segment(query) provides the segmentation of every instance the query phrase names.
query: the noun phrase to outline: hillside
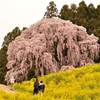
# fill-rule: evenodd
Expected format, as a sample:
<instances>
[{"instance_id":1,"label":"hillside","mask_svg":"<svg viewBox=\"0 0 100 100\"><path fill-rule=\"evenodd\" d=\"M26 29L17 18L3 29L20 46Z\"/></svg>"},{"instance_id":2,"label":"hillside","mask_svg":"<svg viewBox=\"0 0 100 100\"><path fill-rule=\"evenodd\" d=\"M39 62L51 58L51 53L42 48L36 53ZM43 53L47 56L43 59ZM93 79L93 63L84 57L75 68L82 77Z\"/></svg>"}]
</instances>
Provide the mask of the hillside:
<instances>
[{"instance_id":1,"label":"hillside","mask_svg":"<svg viewBox=\"0 0 100 100\"><path fill-rule=\"evenodd\" d=\"M100 100L100 81L99 83L100 77L100 64L96 64L92 65L86 66L83 67L70 70L67 70L62 72L50 74L45 76L39 77L39 81L42 80L43 80L46 86L46 87L45 91L44 96L39 95L41 94L35 95L32 94L33 90L33 84L35 79L29 80L31 81L26 81L20 84L16 83L15 86L16 94L6 93L4 93L1 89L0 94L0 100Z\"/></svg>"}]
</instances>

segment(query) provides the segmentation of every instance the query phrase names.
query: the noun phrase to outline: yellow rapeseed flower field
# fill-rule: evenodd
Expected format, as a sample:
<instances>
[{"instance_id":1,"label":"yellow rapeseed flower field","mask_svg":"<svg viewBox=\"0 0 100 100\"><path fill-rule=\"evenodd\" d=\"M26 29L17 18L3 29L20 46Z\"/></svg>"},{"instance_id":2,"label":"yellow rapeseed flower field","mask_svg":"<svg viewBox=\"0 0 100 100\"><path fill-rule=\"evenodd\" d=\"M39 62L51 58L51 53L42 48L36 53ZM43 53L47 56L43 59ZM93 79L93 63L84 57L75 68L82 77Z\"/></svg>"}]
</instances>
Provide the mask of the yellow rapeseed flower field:
<instances>
[{"instance_id":1,"label":"yellow rapeseed flower field","mask_svg":"<svg viewBox=\"0 0 100 100\"><path fill-rule=\"evenodd\" d=\"M84 66L82 67L73 69L60 72L56 73L54 73L40 77L39 76L39 81L42 80L45 84L45 91L43 96L39 95L41 94L35 95L33 95L33 85L35 80L34 78L29 81L23 81L25 82L18 84L20 83L16 83L15 82L14 87L17 92L15 94L7 93L3 92L5 91L0 90L0 100L100 100L100 68L100 64L95 64L93 65Z\"/></svg>"}]
</instances>

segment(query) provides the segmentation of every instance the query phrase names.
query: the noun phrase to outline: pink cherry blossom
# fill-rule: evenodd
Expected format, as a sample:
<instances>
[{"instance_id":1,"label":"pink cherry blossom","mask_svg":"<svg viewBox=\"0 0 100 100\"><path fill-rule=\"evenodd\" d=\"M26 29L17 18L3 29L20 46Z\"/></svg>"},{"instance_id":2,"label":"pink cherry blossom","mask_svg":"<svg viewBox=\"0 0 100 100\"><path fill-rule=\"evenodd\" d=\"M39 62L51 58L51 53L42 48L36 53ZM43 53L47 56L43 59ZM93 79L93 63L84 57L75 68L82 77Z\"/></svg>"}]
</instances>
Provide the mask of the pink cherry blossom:
<instances>
[{"instance_id":1,"label":"pink cherry blossom","mask_svg":"<svg viewBox=\"0 0 100 100\"><path fill-rule=\"evenodd\" d=\"M26 80L28 79L27 74L28 76L28 70L34 67L35 69L35 75L38 76L39 74L44 75L45 72L47 74L57 72L61 69L62 66L72 65L70 66L77 67L82 66L86 64L93 63L94 63L94 59L98 58L99 49L98 38L93 35L88 35L85 28L81 26L78 26L69 21L65 21L61 19L57 18L51 18L49 19L45 18L32 25L28 29L24 30L20 36L16 37L16 39L10 43L8 48L7 55L8 55L7 59L8 61L7 66L8 70L5 77L5 79L9 84L9 79L11 75L13 75L17 81L21 81Z\"/></svg>"}]
</instances>

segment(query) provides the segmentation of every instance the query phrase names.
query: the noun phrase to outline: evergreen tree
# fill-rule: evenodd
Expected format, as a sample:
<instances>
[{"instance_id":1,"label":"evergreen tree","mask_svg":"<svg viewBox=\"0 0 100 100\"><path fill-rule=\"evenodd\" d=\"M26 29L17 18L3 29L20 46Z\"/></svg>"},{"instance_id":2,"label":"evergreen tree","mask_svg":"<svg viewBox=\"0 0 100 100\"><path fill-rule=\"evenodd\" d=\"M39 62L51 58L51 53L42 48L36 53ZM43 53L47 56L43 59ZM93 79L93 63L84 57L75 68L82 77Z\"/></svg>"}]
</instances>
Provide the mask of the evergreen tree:
<instances>
[{"instance_id":1,"label":"evergreen tree","mask_svg":"<svg viewBox=\"0 0 100 100\"><path fill-rule=\"evenodd\" d=\"M7 47L5 46L3 46L0 51L0 83L4 83L2 84L6 83L4 81L4 77L5 75L7 70L6 66L7 62L7 56L6 51L7 53Z\"/></svg>"},{"instance_id":2,"label":"evergreen tree","mask_svg":"<svg viewBox=\"0 0 100 100\"><path fill-rule=\"evenodd\" d=\"M77 16L76 24L82 26L84 26L86 28L88 25L88 21L87 23L88 17L87 10L87 6L84 1L83 1L79 3L79 7L77 9L77 13L76 18Z\"/></svg>"},{"instance_id":3,"label":"evergreen tree","mask_svg":"<svg viewBox=\"0 0 100 100\"><path fill-rule=\"evenodd\" d=\"M96 12L98 16L97 18L99 19L100 17L100 5L98 5L96 9ZM99 25L100 25L100 24L99 23Z\"/></svg>"},{"instance_id":4,"label":"evergreen tree","mask_svg":"<svg viewBox=\"0 0 100 100\"><path fill-rule=\"evenodd\" d=\"M4 37L4 41L2 45L3 46L8 46L11 41L15 39L15 38L21 34L21 32L19 28L20 27L14 27L16 28L11 31L13 32L9 32L7 35L7 36Z\"/></svg>"},{"instance_id":5,"label":"evergreen tree","mask_svg":"<svg viewBox=\"0 0 100 100\"><path fill-rule=\"evenodd\" d=\"M24 27L22 28L24 29L20 30L19 27L15 27L12 31L13 32L9 32L4 38L4 42L2 43L2 47L0 51L0 83L5 83L4 80L5 77L4 77L6 73L7 69L6 67L7 61L7 52L9 43L13 41L13 40L22 33L20 32L28 28Z\"/></svg>"},{"instance_id":6,"label":"evergreen tree","mask_svg":"<svg viewBox=\"0 0 100 100\"><path fill-rule=\"evenodd\" d=\"M73 3L74 4L71 4L70 12L70 16L69 20L73 22L74 23L75 23L77 12L77 5Z\"/></svg>"},{"instance_id":7,"label":"evergreen tree","mask_svg":"<svg viewBox=\"0 0 100 100\"><path fill-rule=\"evenodd\" d=\"M87 12L89 19L92 18L96 18L96 11L94 5L91 3L90 3L87 8L88 10L88 14Z\"/></svg>"},{"instance_id":8,"label":"evergreen tree","mask_svg":"<svg viewBox=\"0 0 100 100\"><path fill-rule=\"evenodd\" d=\"M56 4L53 2L55 1L51 1L49 4L49 6L47 6L47 10L44 15L44 18L48 18L57 17L58 15L58 9L56 8Z\"/></svg>"},{"instance_id":9,"label":"evergreen tree","mask_svg":"<svg viewBox=\"0 0 100 100\"><path fill-rule=\"evenodd\" d=\"M64 5L61 9L59 16L61 19L65 20L69 20L69 14L70 10L68 5Z\"/></svg>"}]
</instances>

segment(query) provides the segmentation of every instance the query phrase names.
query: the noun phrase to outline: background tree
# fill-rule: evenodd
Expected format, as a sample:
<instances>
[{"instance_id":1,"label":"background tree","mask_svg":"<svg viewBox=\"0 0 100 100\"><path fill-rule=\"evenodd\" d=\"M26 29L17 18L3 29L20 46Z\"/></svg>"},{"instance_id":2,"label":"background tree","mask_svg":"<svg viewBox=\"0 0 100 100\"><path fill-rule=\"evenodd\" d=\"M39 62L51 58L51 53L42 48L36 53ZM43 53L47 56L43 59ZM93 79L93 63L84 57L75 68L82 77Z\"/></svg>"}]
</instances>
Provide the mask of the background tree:
<instances>
[{"instance_id":1,"label":"background tree","mask_svg":"<svg viewBox=\"0 0 100 100\"><path fill-rule=\"evenodd\" d=\"M19 27L16 27L4 37L4 40L2 44L2 48L0 50L0 83L5 83L4 80L5 77L4 77L6 73L7 69L6 67L7 61L7 52L9 43L13 41L13 40L22 33L20 32L28 28L24 27L22 28L24 29L20 30Z\"/></svg>"},{"instance_id":2,"label":"background tree","mask_svg":"<svg viewBox=\"0 0 100 100\"><path fill-rule=\"evenodd\" d=\"M95 16L96 14L95 21L96 19L94 26L95 24L95 28L94 32L95 30L95 34L98 38L99 36L99 45L100 43L100 6L99 4L95 10L96 10Z\"/></svg>"},{"instance_id":3,"label":"background tree","mask_svg":"<svg viewBox=\"0 0 100 100\"><path fill-rule=\"evenodd\" d=\"M3 46L8 46L11 41L15 39L15 38L21 34L21 29L20 31L19 27L15 27L12 31L13 32L9 32L7 35L7 36L4 37L4 41L2 45Z\"/></svg>"},{"instance_id":4,"label":"background tree","mask_svg":"<svg viewBox=\"0 0 100 100\"><path fill-rule=\"evenodd\" d=\"M44 18L48 18L57 17L58 15L58 9L56 8L56 4L53 2L55 1L51 1L49 4L49 6L47 6L47 10L44 15Z\"/></svg>"},{"instance_id":5,"label":"background tree","mask_svg":"<svg viewBox=\"0 0 100 100\"><path fill-rule=\"evenodd\" d=\"M77 18L76 19L77 9L77 5L73 3L72 5L71 3L71 8L69 8L69 6L67 4L62 7L60 12L59 15L60 18L65 20L69 20L73 22L74 24L76 22Z\"/></svg>"},{"instance_id":6,"label":"background tree","mask_svg":"<svg viewBox=\"0 0 100 100\"><path fill-rule=\"evenodd\" d=\"M77 13L76 17L77 19L75 24L82 26L84 26L86 28L88 26L87 19L88 21L87 10L87 6L84 1L83 1L79 3L79 7L77 9Z\"/></svg>"},{"instance_id":7,"label":"background tree","mask_svg":"<svg viewBox=\"0 0 100 100\"><path fill-rule=\"evenodd\" d=\"M93 4L91 3L90 3L87 8L88 9L87 13L88 11L87 15L88 13L88 24L87 28L88 34L90 34L94 33L94 31L96 28L96 22L95 24L96 20L96 16L97 17L95 8Z\"/></svg>"},{"instance_id":8,"label":"background tree","mask_svg":"<svg viewBox=\"0 0 100 100\"><path fill-rule=\"evenodd\" d=\"M0 83L4 83L2 84L6 83L4 81L4 77L5 75L7 70L6 66L7 62L7 56L6 51L7 53L7 47L5 46L3 46L0 51Z\"/></svg>"},{"instance_id":9,"label":"background tree","mask_svg":"<svg viewBox=\"0 0 100 100\"><path fill-rule=\"evenodd\" d=\"M65 20L69 20L69 14L70 10L68 5L66 5L68 4L64 5L61 9L59 16L61 19Z\"/></svg>"},{"instance_id":10,"label":"background tree","mask_svg":"<svg viewBox=\"0 0 100 100\"><path fill-rule=\"evenodd\" d=\"M77 5L73 3L72 5L71 3L70 15L70 22L71 20L74 24L75 23L77 11Z\"/></svg>"}]
</instances>

